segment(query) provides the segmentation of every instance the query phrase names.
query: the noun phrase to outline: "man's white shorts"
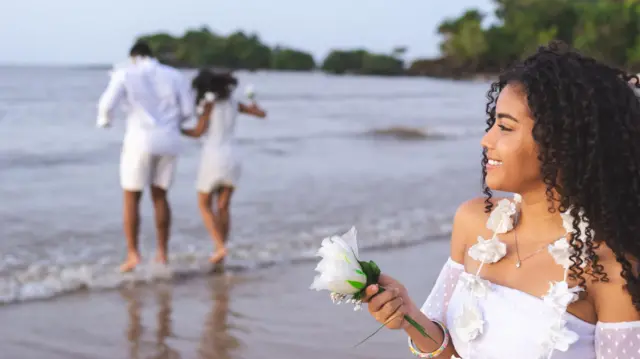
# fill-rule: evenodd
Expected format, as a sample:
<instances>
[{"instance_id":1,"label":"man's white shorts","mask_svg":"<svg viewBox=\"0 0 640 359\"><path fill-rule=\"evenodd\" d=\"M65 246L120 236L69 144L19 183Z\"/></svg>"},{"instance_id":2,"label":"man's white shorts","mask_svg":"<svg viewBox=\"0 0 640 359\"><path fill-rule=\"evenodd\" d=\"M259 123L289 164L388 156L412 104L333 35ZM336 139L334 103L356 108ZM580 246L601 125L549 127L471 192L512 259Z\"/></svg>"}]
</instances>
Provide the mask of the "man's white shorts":
<instances>
[{"instance_id":1,"label":"man's white shorts","mask_svg":"<svg viewBox=\"0 0 640 359\"><path fill-rule=\"evenodd\" d=\"M125 146L122 151L120 165L120 178L122 189L129 191L142 191L146 188L152 185L167 190L169 189L172 183L176 166L177 159L175 155L156 155L141 151L128 149Z\"/></svg>"}]
</instances>

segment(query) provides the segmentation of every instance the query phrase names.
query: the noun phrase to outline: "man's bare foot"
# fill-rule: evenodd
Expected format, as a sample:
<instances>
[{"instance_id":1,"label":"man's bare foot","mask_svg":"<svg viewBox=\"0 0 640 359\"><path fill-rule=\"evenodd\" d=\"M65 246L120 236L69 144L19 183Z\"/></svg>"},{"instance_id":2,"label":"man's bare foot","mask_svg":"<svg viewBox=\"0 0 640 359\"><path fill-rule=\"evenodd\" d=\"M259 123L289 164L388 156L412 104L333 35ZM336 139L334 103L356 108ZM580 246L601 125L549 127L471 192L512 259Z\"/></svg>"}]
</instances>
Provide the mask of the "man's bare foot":
<instances>
[{"instance_id":1,"label":"man's bare foot","mask_svg":"<svg viewBox=\"0 0 640 359\"><path fill-rule=\"evenodd\" d=\"M166 254L166 253L157 252L155 259L155 262L160 264L167 265L168 263L168 258Z\"/></svg>"},{"instance_id":2,"label":"man's bare foot","mask_svg":"<svg viewBox=\"0 0 640 359\"><path fill-rule=\"evenodd\" d=\"M140 258L139 255L128 255L126 260L125 261L120 267L120 272L124 273L132 271L140 262Z\"/></svg>"},{"instance_id":3,"label":"man's bare foot","mask_svg":"<svg viewBox=\"0 0 640 359\"><path fill-rule=\"evenodd\" d=\"M227 249L224 247L217 250L216 251L210 258L209 260L211 263L216 264L220 262L227 254Z\"/></svg>"}]
</instances>

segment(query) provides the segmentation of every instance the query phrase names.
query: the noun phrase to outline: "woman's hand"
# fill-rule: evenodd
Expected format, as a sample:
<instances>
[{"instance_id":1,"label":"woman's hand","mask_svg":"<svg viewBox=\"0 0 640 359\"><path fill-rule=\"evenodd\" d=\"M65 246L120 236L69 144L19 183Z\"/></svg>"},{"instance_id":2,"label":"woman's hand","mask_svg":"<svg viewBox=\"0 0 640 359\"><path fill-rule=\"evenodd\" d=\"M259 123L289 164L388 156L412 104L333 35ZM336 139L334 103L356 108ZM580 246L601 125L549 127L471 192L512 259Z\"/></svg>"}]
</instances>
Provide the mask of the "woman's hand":
<instances>
[{"instance_id":1,"label":"woman's hand","mask_svg":"<svg viewBox=\"0 0 640 359\"><path fill-rule=\"evenodd\" d=\"M404 329L411 325L403 317L416 309L409 297L406 289L400 282L388 276L381 274L379 280L379 285L371 285L366 288L364 302L368 303L368 310L375 320L384 325L390 329Z\"/></svg>"}]
</instances>

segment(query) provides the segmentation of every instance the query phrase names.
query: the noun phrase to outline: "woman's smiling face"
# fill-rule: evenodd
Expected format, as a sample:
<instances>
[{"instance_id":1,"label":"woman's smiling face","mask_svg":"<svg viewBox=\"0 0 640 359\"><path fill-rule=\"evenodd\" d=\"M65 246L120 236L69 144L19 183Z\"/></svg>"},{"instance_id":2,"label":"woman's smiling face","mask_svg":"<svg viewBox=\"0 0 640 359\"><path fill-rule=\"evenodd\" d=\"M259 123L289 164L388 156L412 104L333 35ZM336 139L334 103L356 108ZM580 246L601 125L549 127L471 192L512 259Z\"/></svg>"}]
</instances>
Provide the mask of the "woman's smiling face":
<instances>
[{"instance_id":1,"label":"woman's smiling face","mask_svg":"<svg viewBox=\"0 0 640 359\"><path fill-rule=\"evenodd\" d=\"M541 177L540 164L537 147L532 134L534 122L529 109L525 93L518 84L508 84L500 93L496 105L496 119L494 124L482 139L481 144L486 151L488 162L486 166L486 185L493 190L520 193L544 187Z\"/></svg>"}]
</instances>

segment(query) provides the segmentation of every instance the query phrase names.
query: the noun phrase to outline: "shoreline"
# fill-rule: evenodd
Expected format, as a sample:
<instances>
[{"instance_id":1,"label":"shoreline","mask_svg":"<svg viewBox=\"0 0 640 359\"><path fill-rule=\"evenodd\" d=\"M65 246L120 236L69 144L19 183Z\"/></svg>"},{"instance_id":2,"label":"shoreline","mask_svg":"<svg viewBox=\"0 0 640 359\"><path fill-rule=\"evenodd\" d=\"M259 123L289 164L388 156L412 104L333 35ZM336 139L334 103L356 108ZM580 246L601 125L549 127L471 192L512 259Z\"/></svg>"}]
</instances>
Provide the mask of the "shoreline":
<instances>
[{"instance_id":1,"label":"shoreline","mask_svg":"<svg viewBox=\"0 0 640 359\"><path fill-rule=\"evenodd\" d=\"M467 75L460 76L452 75L446 76L431 74L424 74L407 72L400 74L371 74L355 72L349 72L341 74L323 71L320 69L310 71L288 70L264 69L258 69L254 70L241 68L233 69L229 69L212 66L204 66L200 67L188 66L174 66L175 68L186 71L196 71L203 68L211 70L254 73L297 74L319 74L338 77L344 76L363 77L390 78L421 78L469 82L484 81L493 81L499 74L493 73L478 72ZM69 70L92 71L109 71L113 69L114 65L110 64L8 64L0 64L0 68L10 69L14 68L19 69L54 69Z\"/></svg>"},{"instance_id":2,"label":"shoreline","mask_svg":"<svg viewBox=\"0 0 640 359\"><path fill-rule=\"evenodd\" d=\"M126 273L105 272L92 278L96 283L87 282L82 285L73 286L64 290L55 291L47 295L9 300L0 296L0 309L10 307L33 303L53 301L79 295L97 293L106 293L120 290L129 286L144 287L157 285L159 283L167 283L173 285L180 285L205 278L220 276L220 271L215 267L211 267L208 263L208 257L204 256L196 262L191 262L189 268L183 268L180 258L174 258L169 267L157 266L152 262L143 261L135 271ZM227 264L227 272L234 276L250 276L261 271L270 270L279 267L286 267L292 265L305 265L316 261L317 257L310 255L278 260L269 260L251 265L245 265L236 261ZM362 252L375 254L380 252L402 250L423 245L427 243L440 242L449 238L450 233L427 236L419 239L400 241L392 244L384 243L376 243L360 249ZM101 277L106 284L102 284ZM103 275L109 275L103 279Z\"/></svg>"},{"instance_id":3,"label":"shoreline","mask_svg":"<svg viewBox=\"0 0 640 359\"><path fill-rule=\"evenodd\" d=\"M391 356L408 355L404 333L399 331L383 330L356 349L353 345L377 329L377 324L365 311L355 312L350 307L333 305L325 292L308 290L314 276L315 261L274 267L256 272L204 277L177 283L162 282L147 286L131 286L108 292L80 293L50 300L9 307L0 307L0 321L14 324L0 328L0 342L6 355L12 357L40 359L45 352L50 359L86 358L91 359L152 357L173 358L252 358L260 355L292 357L300 354L308 358L387 358ZM375 260L385 272L399 279L406 285L418 305L424 300L448 255L448 241L440 240L389 251L365 251L363 260Z\"/></svg>"}]
</instances>

